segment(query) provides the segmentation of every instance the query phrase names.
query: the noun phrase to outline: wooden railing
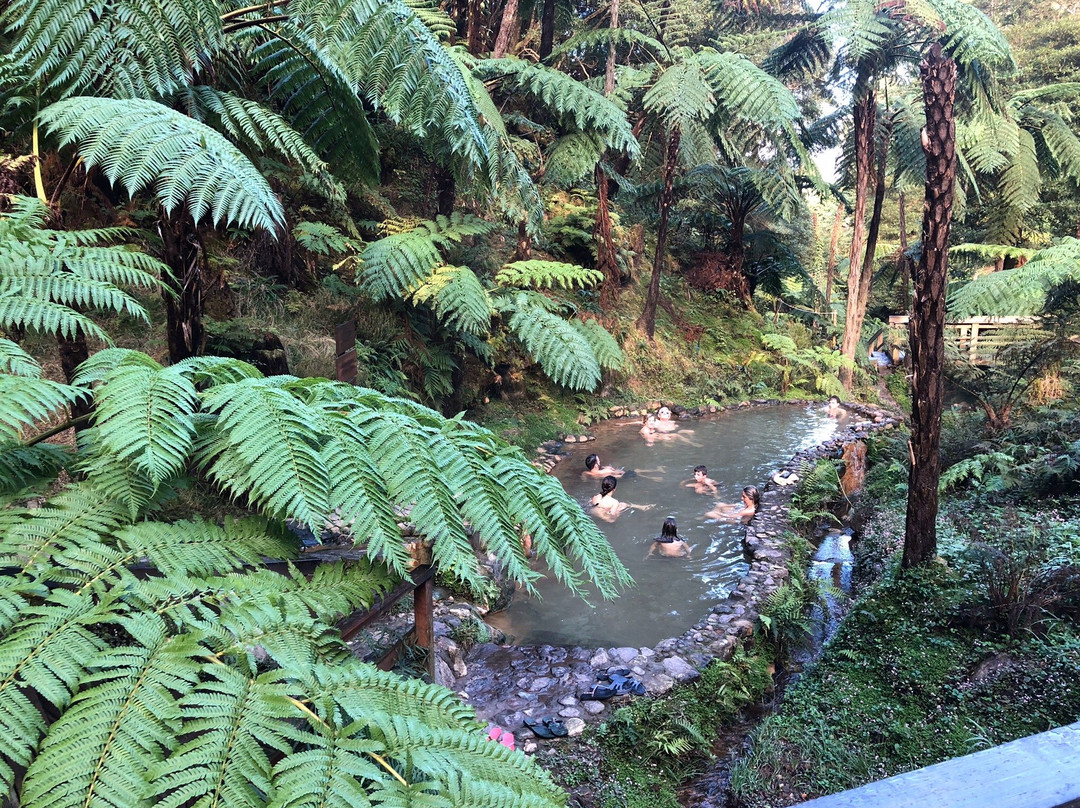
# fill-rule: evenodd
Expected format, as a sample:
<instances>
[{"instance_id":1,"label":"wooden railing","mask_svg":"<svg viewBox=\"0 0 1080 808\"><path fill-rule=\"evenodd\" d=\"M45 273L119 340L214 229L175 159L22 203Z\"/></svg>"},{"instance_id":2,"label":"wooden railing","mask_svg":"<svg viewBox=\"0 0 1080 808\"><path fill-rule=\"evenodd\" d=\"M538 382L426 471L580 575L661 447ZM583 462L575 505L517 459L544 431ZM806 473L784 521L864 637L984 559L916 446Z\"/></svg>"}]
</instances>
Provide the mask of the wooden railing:
<instances>
[{"instance_id":1,"label":"wooden railing","mask_svg":"<svg viewBox=\"0 0 1080 808\"><path fill-rule=\"evenodd\" d=\"M1036 319L1027 317L997 317L981 316L946 323L946 339L952 341L959 353L969 362L979 365L994 365L997 352L1002 348L1016 341L1016 332L1037 328ZM889 316L889 327L908 329L909 315ZM878 341L883 342L887 339L883 330Z\"/></svg>"}]
</instances>

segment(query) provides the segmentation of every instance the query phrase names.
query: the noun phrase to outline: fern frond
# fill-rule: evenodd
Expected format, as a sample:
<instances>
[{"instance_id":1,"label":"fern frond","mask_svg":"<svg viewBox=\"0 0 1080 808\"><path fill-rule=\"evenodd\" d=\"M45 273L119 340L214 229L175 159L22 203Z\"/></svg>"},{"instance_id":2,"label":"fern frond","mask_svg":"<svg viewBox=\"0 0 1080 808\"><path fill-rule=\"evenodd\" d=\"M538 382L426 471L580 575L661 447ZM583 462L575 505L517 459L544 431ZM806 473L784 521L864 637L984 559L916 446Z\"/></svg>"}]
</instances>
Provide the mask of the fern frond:
<instances>
[{"instance_id":1,"label":"fern frond","mask_svg":"<svg viewBox=\"0 0 1080 808\"><path fill-rule=\"evenodd\" d=\"M6 437L14 439L25 429L74 403L86 395L86 391L75 387L48 380L6 375L0 375L0 439Z\"/></svg>"},{"instance_id":2,"label":"fern frond","mask_svg":"<svg viewBox=\"0 0 1080 808\"><path fill-rule=\"evenodd\" d=\"M559 262L539 260L528 260L508 263L501 268L494 279L498 285L512 287L526 287L550 289L557 286L562 289L585 288L592 287L603 281L602 273L596 270L584 268L578 265Z\"/></svg>"},{"instance_id":3,"label":"fern frond","mask_svg":"<svg viewBox=\"0 0 1080 808\"><path fill-rule=\"evenodd\" d=\"M1080 280L1080 240L1068 237L1057 244L1037 252L1021 267L995 272L974 279L949 296L949 316L962 318L983 315L1032 315L1041 313L1050 290L1064 282Z\"/></svg>"},{"instance_id":4,"label":"fern frond","mask_svg":"<svg viewBox=\"0 0 1080 808\"><path fill-rule=\"evenodd\" d=\"M178 699L190 692L198 680L208 650L191 635L169 636L161 620L150 613L121 618L118 622L139 644L110 648L97 654L89 666L93 673L82 680L79 693L62 716L50 727L39 753L27 771L21 798L28 804L48 808L79 808L100 802L120 808L138 808L143 805L142 793L147 771L159 763L176 744L181 721Z\"/></svg>"},{"instance_id":5,"label":"fern frond","mask_svg":"<svg viewBox=\"0 0 1080 808\"><path fill-rule=\"evenodd\" d=\"M452 328L479 336L488 333L494 312L487 292L473 271L467 267L441 266L412 290L411 297L414 302L429 305L440 319Z\"/></svg>"},{"instance_id":6,"label":"fern frond","mask_svg":"<svg viewBox=\"0 0 1080 808\"><path fill-rule=\"evenodd\" d=\"M538 63L508 57L501 59L478 62L473 71L484 80L507 79L512 91L529 93L546 105L556 114L570 120L578 131L600 135L608 148L635 157L639 152L639 146L624 113L610 99L584 85L565 73Z\"/></svg>"},{"instance_id":7,"label":"fern frond","mask_svg":"<svg viewBox=\"0 0 1080 808\"><path fill-rule=\"evenodd\" d=\"M0 441L0 495L15 493L36 482L53 479L61 469L67 466L72 457L64 446L48 443L40 443L29 447L17 442L9 441Z\"/></svg>"},{"instance_id":8,"label":"fern frond","mask_svg":"<svg viewBox=\"0 0 1080 808\"><path fill-rule=\"evenodd\" d=\"M601 367L608 370L619 370L623 367L624 356L620 346L614 336L596 319L581 319L575 318L569 321L585 338L590 345Z\"/></svg>"},{"instance_id":9,"label":"fern frond","mask_svg":"<svg viewBox=\"0 0 1080 808\"><path fill-rule=\"evenodd\" d=\"M0 373L4 373L34 379L39 379L42 372L40 364L16 343L8 339L0 338Z\"/></svg>"},{"instance_id":10,"label":"fern frond","mask_svg":"<svg viewBox=\"0 0 1080 808\"><path fill-rule=\"evenodd\" d=\"M518 309L510 318L508 328L522 343L531 356L543 367L545 374L558 384L573 389L593 390L600 383L601 373L598 361L587 339L563 318L536 307Z\"/></svg>"},{"instance_id":11,"label":"fern frond","mask_svg":"<svg viewBox=\"0 0 1080 808\"><path fill-rule=\"evenodd\" d=\"M682 130L694 122L704 121L712 115L716 108L716 98L703 66L698 60L686 59L675 63L664 70L643 98L644 110L660 117L667 125L676 127Z\"/></svg>"},{"instance_id":12,"label":"fern frond","mask_svg":"<svg viewBox=\"0 0 1080 808\"><path fill-rule=\"evenodd\" d=\"M198 458L209 474L223 489L235 495L245 494L267 512L284 518L293 517L309 526L317 525L327 512L328 477L319 452L323 439L320 426L310 408L302 407L294 397L263 379L247 379L211 388L204 395L204 408L218 415L216 423L199 447Z\"/></svg>"},{"instance_id":13,"label":"fern frond","mask_svg":"<svg viewBox=\"0 0 1080 808\"><path fill-rule=\"evenodd\" d=\"M176 368L148 367L141 363L120 363L104 376L97 392L94 419L103 448L119 463L132 464L145 473L157 485L182 470L192 449L195 433L192 417L197 409L197 393L193 384Z\"/></svg>"},{"instance_id":14,"label":"fern frond","mask_svg":"<svg viewBox=\"0 0 1080 808\"><path fill-rule=\"evenodd\" d=\"M583 133L570 133L559 138L549 147L546 154L544 178L546 183L562 187L572 187L591 174L602 157L605 149L603 142L595 135Z\"/></svg>"},{"instance_id":15,"label":"fern frond","mask_svg":"<svg viewBox=\"0 0 1080 808\"><path fill-rule=\"evenodd\" d=\"M281 204L263 176L237 148L211 128L162 105L149 101L77 97L55 103L38 113L43 127L58 134L60 147L74 142L87 167L100 165L110 182L119 183L132 195L152 186L162 206L169 213L185 205L196 221L208 216L213 222L263 228L276 233L285 221Z\"/></svg>"},{"instance_id":16,"label":"fern frond","mask_svg":"<svg viewBox=\"0 0 1080 808\"><path fill-rule=\"evenodd\" d=\"M654 57L666 55L665 45L657 40L638 30L627 27L609 28L588 30L576 33L552 51L550 59L555 60L564 55L575 52L588 52L601 50L606 54L611 44L638 46Z\"/></svg>"}]
</instances>

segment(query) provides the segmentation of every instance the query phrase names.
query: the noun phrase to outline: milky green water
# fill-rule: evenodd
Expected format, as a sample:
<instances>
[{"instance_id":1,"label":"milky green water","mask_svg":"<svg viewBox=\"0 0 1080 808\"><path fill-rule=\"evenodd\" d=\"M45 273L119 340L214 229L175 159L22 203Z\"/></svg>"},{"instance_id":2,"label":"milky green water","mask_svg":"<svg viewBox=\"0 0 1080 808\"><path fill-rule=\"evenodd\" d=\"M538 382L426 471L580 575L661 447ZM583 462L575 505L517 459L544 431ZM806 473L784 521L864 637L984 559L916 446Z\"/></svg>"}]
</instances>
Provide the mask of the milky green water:
<instances>
[{"instance_id":1,"label":"milky green water","mask_svg":"<svg viewBox=\"0 0 1080 808\"><path fill-rule=\"evenodd\" d=\"M597 426L595 442L565 447L573 452L554 469L567 492L584 506L600 487L600 479L582 476L585 456L595 451L603 463L627 469L614 494L619 501L654 505L653 509L624 511L612 524L595 519L637 584L616 600L606 602L593 595L592 608L550 577L539 582L540 599L519 592L509 608L488 618L516 643L597 646L652 646L667 637L678 636L706 615L712 605L725 598L747 569L740 544L745 528L737 522L708 519L703 515L719 501L737 504L743 485L763 485L770 475L796 452L827 440L835 432L836 420L827 416L822 405L765 407L727 412L705 419L680 422L677 430L649 443L639 433L640 424L609 422ZM695 547L691 559L644 558L667 516L676 517L680 535ZM706 465L719 490L719 498L683 486L698 463Z\"/></svg>"}]
</instances>

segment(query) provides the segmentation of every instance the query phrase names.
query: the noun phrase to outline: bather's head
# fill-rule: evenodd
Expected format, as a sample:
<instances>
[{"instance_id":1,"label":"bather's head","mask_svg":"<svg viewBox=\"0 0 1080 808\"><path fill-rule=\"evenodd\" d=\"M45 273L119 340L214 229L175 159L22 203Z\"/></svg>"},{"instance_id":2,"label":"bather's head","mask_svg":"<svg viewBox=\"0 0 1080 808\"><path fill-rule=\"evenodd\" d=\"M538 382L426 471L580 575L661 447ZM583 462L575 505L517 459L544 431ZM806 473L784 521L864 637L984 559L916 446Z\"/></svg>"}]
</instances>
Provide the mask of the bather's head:
<instances>
[{"instance_id":1,"label":"bather's head","mask_svg":"<svg viewBox=\"0 0 1080 808\"><path fill-rule=\"evenodd\" d=\"M658 420L671 420L672 416L671 410L666 406L661 406L658 411L656 416Z\"/></svg>"},{"instance_id":2,"label":"bather's head","mask_svg":"<svg viewBox=\"0 0 1080 808\"><path fill-rule=\"evenodd\" d=\"M696 465L693 470L693 475L696 480L704 480L707 476L707 467L704 465Z\"/></svg>"},{"instance_id":3,"label":"bather's head","mask_svg":"<svg viewBox=\"0 0 1080 808\"><path fill-rule=\"evenodd\" d=\"M752 506L755 512L760 508L760 491L753 485L744 487L742 494L742 499L745 506L750 507Z\"/></svg>"},{"instance_id":4,"label":"bather's head","mask_svg":"<svg viewBox=\"0 0 1080 808\"><path fill-rule=\"evenodd\" d=\"M613 492L617 485L617 479L613 476L610 475L603 478L601 485L601 495L605 496Z\"/></svg>"},{"instance_id":5,"label":"bather's head","mask_svg":"<svg viewBox=\"0 0 1080 808\"><path fill-rule=\"evenodd\" d=\"M677 525L674 517L669 517L664 520L661 532L661 539L667 539L680 540L677 531Z\"/></svg>"},{"instance_id":6,"label":"bather's head","mask_svg":"<svg viewBox=\"0 0 1080 808\"><path fill-rule=\"evenodd\" d=\"M594 453L587 456L585 460L586 470L592 471L600 466L599 455Z\"/></svg>"}]
</instances>

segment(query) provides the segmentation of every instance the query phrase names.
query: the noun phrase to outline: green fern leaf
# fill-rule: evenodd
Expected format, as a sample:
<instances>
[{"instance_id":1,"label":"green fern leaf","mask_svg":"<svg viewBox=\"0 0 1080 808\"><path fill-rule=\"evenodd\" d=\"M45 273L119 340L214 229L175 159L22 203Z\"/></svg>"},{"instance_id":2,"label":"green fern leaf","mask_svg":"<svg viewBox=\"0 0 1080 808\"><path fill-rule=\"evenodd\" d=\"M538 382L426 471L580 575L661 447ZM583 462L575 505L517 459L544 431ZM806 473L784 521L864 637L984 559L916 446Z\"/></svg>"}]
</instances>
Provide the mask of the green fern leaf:
<instances>
[{"instance_id":1,"label":"green fern leaf","mask_svg":"<svg viewBox=\"0 0 1080 808\"><path fill-rule=\"evenodd\" d=\"M571 389L595 389L601 379L600 365L589 343L581 333L562 318L536 307L518 309L511 317L508 323L509 329L520 341L553 381Z\"/></svg>"},{"instance_id":2,"label":"green fern leaf","mask_svg":"<svg viewBox=\"0 0 1080 808\"><path fill-rule=\"evenodd\" d=\"M55 103L38 114L43 127L60 135L60 147L74 142L87 167L100 165L110 182L119 183L132 195L152 186L160 203L169 214L185 205L196 222L207 216L215 223L235 224L278 232L285 222L281 204L262 175L239 150L211 128L164 106L150 101L77 97Z\"/></svg>"},{"instance_id":3,"label":"green fern leaf","mask_svg":"<svg viewBox=\"0 0 1080 808\"><path fill-rule=\"evenodd\" d=\"M19 376L0 375L0 438L17 438L21 431L48 417L84 397L87 392L76 387L41 379L36 379Z\"/></svg>"},{"instance_id":4,"label":"green fern leaf","mask_svg":"<svg viewBox=\"0 0 1080 808\"><path fill-rule=\"evenodd\" d=\"M603 281L603 274L593 269L586 269L577 265L559 262L538 260L527 260L514 262L504 265L495 278L496 283L502 286L542 288L550 289L556 286L563 289L594 287Z\"/></svg>"},{"instance_id":5,"label":"green fern leaf","mask_svg":"<svg viewBox=\"0 0 1080 808\"><path fill-rule=\"evenodd\" d=\"M16 343L8 339L0 338L0 372L39 380L42 370L40 364Z\"/></svg>"},{"instance_id":6,"label":"green fern leaf","mask_svg":"<svg viewBox=\"0 0 1080 808\"><path fill-rule=\"evenodd\" d=\"M494 312L488 295L482 284L473 271L467 267L440 266L432 274L414 287L411 293L412 300L417 303L430 305L442 321L452 328L479 336L488 333Z\"/></svg>"}]
</instances>

